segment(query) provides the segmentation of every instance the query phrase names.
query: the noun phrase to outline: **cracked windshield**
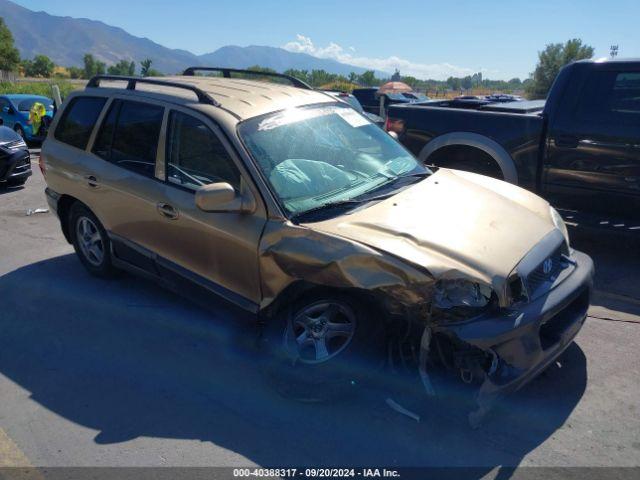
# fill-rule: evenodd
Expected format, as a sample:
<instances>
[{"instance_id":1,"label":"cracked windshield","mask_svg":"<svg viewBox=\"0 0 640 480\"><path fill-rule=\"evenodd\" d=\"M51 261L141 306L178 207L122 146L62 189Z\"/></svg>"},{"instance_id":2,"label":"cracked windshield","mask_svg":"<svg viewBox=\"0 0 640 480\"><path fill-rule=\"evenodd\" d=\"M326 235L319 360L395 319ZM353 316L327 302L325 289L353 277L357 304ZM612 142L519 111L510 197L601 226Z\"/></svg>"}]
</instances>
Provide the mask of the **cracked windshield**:
<instances>
[{"instance_id":1,"label":"cracked windshield","mask_svg":"<svg viewBox=\"0 0 640 480\"><path fill-rule=\"evenodd\" d=\"M418 163L404 148L389 135L350 107L339 105L322 105L288 110L268 116L250 120L241 125L240 134L264 176L288 213L297 215L338 204L365 202L370 194L393 184L402 176L408 175L418 179L420 174L428 175L429 171Z\"/></svg>"}]
</instances>

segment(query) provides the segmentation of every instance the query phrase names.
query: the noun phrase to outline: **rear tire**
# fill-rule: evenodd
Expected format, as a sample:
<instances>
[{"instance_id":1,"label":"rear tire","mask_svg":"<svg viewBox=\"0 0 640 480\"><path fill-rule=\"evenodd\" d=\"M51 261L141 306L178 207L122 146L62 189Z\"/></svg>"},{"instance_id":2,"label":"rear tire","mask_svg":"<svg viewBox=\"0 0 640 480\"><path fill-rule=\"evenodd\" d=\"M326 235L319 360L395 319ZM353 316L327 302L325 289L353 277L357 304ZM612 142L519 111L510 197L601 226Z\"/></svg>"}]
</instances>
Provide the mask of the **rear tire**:
<instances>
[{"instance_id":1,"label":"rear tire","mask_svg":"<svg viewBox=\"0 0 640 480\"><path fill-rule=\"evenodd\" d=\"M107 234L104 228L95 215L86 207L79 203L74 203L70 210L68 228L75 251L83 265L92 275L103 278L110 278L114 276L115 272L111 259L111 245Z\"/></svg>"}]
</instances>

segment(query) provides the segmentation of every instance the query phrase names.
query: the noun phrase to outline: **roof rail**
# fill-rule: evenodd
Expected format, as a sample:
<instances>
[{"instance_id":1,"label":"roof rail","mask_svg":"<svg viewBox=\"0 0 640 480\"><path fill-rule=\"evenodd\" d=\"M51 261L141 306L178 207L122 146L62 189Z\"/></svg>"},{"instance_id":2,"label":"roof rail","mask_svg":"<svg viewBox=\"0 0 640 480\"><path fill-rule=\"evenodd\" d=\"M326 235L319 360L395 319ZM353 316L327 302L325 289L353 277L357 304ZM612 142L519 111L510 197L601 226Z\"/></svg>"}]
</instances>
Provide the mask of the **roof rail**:
<instances>
[{"instance_id":1,"label":"roof rail","mask_svg":"<svg viewBox=\"0 0 640 480\"><path fill-rule=\"evenodd\" d=\"M99 88L102 80L119 81L123 81L127 82L126 90L135 90L138 83L140 83L184 89L191 91L196 95L200 103L216 106L220 106L220 104L207 93L195 86L176 82L140 77L112 75L96 75L90 79L85 88Z\"/></svg>"},{"instance_id":2,"label":"roof rail","mask_svg":"<svg viewBox=\"0 0 640 480\"><path fill-rule=\"evenodd\" d=\"M231 73L238 73L259 76L265 76L286 79L295 87L309 90L313 90L313 88L305 82L295 77L289 75L272 72L253 71L253 70L238 69L219 67L190 67L183 71L183 76L194 76L197 71L217 72L221 72L224 78L231 78Z\"/></svg>"}]
</instances>

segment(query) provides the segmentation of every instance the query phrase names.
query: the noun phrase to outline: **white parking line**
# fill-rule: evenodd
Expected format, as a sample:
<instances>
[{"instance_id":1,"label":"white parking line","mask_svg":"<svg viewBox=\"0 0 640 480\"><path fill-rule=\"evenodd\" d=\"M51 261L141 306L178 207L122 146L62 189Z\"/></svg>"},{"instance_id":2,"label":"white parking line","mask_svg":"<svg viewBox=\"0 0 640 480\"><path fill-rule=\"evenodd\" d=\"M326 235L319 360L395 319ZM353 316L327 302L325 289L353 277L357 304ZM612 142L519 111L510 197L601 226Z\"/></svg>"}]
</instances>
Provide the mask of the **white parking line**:
<instances>
[{"instance_id":1,"label":"white parking line","mask_svg":"<svg viewBox=\"0 0 640 480\"><path fill-rule=\"evenodd\" d=\"M1 427L0 430L0 467L31 467L33 466L26 456L4 431Z\"/></svg>"}]
</instances>

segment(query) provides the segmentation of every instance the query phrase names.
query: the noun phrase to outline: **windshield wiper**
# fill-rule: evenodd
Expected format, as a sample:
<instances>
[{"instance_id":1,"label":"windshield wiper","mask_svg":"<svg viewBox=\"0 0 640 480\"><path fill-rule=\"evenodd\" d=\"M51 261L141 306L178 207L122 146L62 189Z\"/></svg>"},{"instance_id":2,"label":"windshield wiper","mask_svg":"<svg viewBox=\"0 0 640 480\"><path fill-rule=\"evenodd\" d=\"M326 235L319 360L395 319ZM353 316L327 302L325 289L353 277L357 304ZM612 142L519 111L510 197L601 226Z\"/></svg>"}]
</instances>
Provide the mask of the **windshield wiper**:
<instances>
[{"instance_id":1,"label":"windshield wiper","mask_svg":"<svg viewBox=\"0 0 640 480\"><path fill-rule=\"evenodd\" d=\"M331 202L300 212L298 212L292 215L292 219L297 219L303 216L325 210L328 210L348 205L361 203L362 202L354 199L351 199Z\"/></svg>"},{"instance_id":2,"label":"windshield wiper","mask_svg":"<svg viewBox=\"0 0 640 480\"><path fill-rule=\"evenodd\" d=\"M384 200L394 195L392 194L384 194L384 195L362 198L355 198L331 202L312 208L308 210L297 213L291 216L294 219L321 211L328 210L345 206L350 205L354 205L368 203L373 201Z\"/></svg>"},{"instance_id":3,"label":"windshield wiper","mask_svg":"<svg viewBox=\"0 0 640 480\"><path fill-rule=\"evenodd\" d=\"M433 174L431 173L433 172L424 171L426 172L417 172L400 175L398 178L415 177L427 177Z\"/></svg>"}]
</instances>

